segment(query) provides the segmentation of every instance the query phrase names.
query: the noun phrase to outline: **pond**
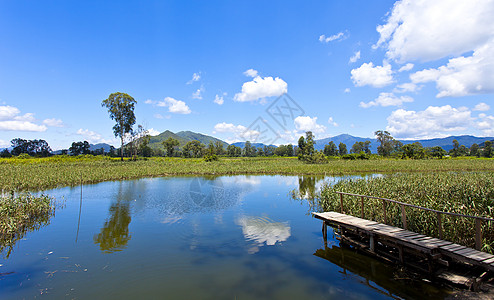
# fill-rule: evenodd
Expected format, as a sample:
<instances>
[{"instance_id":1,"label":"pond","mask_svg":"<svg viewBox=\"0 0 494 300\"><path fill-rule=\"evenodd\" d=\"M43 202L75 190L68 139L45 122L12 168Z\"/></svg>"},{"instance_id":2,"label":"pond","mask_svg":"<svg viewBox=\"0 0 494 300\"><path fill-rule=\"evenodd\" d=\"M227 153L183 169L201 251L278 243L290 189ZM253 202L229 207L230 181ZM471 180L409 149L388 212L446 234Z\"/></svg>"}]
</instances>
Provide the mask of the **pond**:
<instances>
[{"instance_id":1,"label":"pond","mask_svg":"<svg viewBox=\"0 0 494 300\"><path fill-rule=\"evenodd\" d=\"M399 269L340 246L330 230L327 248L323 243L320 221L311 217L309 203L304 200L292 200L290 190L301 188L303 194L309 194L322 184L322 178L287 176L225 176L221 177L189 177L147 178L135 180L107 182L80 187L53 189L44 192L65 202L65 207L57 210L49 225L28 233L16 244L7 258L4 252L0 262L0 299L41 298L118 299L153 298L186 299L327 299L344 297L350 299L427 298L444 298L449 292L441 287L419 280L404 279Z\"/></svg>"}]
</instances>

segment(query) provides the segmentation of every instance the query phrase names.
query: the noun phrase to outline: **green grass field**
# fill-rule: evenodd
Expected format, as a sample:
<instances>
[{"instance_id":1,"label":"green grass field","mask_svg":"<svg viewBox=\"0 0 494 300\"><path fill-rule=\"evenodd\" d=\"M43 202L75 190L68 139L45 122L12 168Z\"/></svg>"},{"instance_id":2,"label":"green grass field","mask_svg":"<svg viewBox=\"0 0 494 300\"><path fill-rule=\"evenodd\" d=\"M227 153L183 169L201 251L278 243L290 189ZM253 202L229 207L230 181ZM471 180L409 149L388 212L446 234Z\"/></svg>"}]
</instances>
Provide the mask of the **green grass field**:
<instances>
[{"instance_id":1,"label":"green grass field","mask_svg":"<svg viewBox=\"0 0 494 300\"><path fill-rule=\"evenodd\" d=\"M73 186L83 183L94 183L103 181L131 179L135 178L159 176L216 175L258 174L281 175L337 175L375 173L420 172L469 171L494 171L494 159L472 159L466 158L435 160L412 160L390 159L360 160L333 160L326 164L306 164L293 157L222 158L218 161L206 162L202 159L162 158L151 158L147 160L129 161L123 161L106 157L80 156L82 157L54 156L55 157L20 159L16 158L0 159L0 189L5 191L36 190L65 186Z\"/></svg>"}]
</instances>

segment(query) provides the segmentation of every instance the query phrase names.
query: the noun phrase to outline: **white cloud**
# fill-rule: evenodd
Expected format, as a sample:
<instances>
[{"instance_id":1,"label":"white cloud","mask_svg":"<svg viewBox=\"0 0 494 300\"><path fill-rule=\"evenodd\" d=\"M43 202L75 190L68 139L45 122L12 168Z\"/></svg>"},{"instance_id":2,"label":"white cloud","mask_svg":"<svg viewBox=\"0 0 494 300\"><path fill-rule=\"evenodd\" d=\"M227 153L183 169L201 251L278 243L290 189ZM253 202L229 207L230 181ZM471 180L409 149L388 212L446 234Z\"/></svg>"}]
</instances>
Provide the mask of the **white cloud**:
<instances>
[{"instance_id":1,"label":"white cloud","mask_svg":"<svg viewBox=\"0 0 494 300\"><path fill-rule=\"evenodd\" d=\"M344 91L344 93L350 93L351 92L350 88L346 88Z\"/></svg>"},{"instance_id":2,"label":"white cloud","mask_svg":"<svg viewBox=\"0 0 494 300\"><path fill-rule=\"evenodd\" d=\"M216 104L221 105L224 103L224 98L223 96L219 96L217 93L213 102Z\"/></svg>"},{"instance_id":3,"label":"white cloud","mask_svg":"<svg viewBox=\"0 0 494 300\"><path fill-rule=\"evenodd\" d=\"M199 100L203 99L202 93L206 90L205 89L201 84L201 87L195 91L192 95L192 98L195 99L199 99Z\"/></svg>"},{"instance_id":4,"label":"white cloud","mask_svg":"<svg viewBox=\"0 0 494 300\"><path fill-rule=\"evenodd\" d=\"M154 129L155 128L152 128L148 130L148 134L151 136L156 136L160 134L160 133L159 131Z\"/></svg>"},{"instance_id":5,"label":"white cloud","mask_svg":"<svg viewBox=\"0 0 494 300\"><path fill-rule=\"evenodd\" d=\"M494 116L488 116L484 114L482 114L479 116L481 119L481 121L476 124L478 129L480 129L485 136L494 136Z\"/></svg>"},{"instance_id":6,"label":"white cloud","mask_svg":"<svg viewBox=\"0 0 494 300\"><path fill-rule=\"evenodd\" d=\"M7 148L12 145L6 141L0 139L0 147L3 148Z\"/></svg>"},{"instance_id":7,"label":"white cloud","mask_svg":"<svg viewBox=\"0 0 494 300\"><path fill-rule=\"evenodd\" d=\"M354 63L358 60L359 60L361 56L361 52L359 51L357 51L357 53L356 51L352 57L350 57L349 62L350 63Z\"/></svg>"},{"instance_id":8,"label":"white cloud","mask_svg":"<svg viewBox=\"0 0 494 300\"><path fill-rule=\"evenodd\" d=\"M51 119L46 119L43 121L43 125L44 124L51 127L64 127L62 120L53 118Z\"/></svg>"},{"instance_id":9,"label":"white cloud","mask_svg":"<svg viewBox=\"0 0 494 300\"><path fill-rule=\"evenodd\" d=\"M156 103L152 100L149 99L144 102L146 104L152 104Z\"/></svg>"},{"instance_id":10,"label":"white cloud","mask_svg":"<svg viewBox=\"0 0 494 300\"><path fill-rule=\"evenodd\" d=\"M459 55L482 46L487 40L491 39L494 31L494 2L489 0L451 0L417 1L403 0L396 2L385 24L377 27L380 37L375 47L384 46L388 57L400 61L416 60L421 61L431 61L453 55Z\"/></svg>"},{"instance_id":11,"label":"white cloud","mask_svg":"<svg viewBox=\"0 0 494 300\"><path fill-rule=\"evenodd\" d=\"M275 96L279 96L287 92L287 83L277 76L276 78L270 77L264 77L256 76L252 81L246 82L242 85L242 93L237 93L234 97L234 101L243 102L254 101L268 97Z\"/></svg>"},{"instance_id":12,"label":"white cloud","mask_svg":"<svg viewBox=\"0 0 494 300\"><path fill-rule=\"evenodd\" d=\"M158 114L154 114L153 117L157 119L163 119L164 118L161 114L157 113Z\"/></svg>"},{"instance_id":13,"label":"white cloud","mask_svg":"<svg viewBox=\"0 0 494 300\"><path fill-rule=\"evenodd\" d=\"M436 69L426 69L409 75L413 83L422 83L434 81L439 92L436 97L443 97L450 96L457 97L475 94L490 93L494 92L494 37L489 43L475 50L471 56L462 56L455 58L449 60L447 64Z\"/></svg>"},{"instance_id":14,"label":"white cloud","mask_svg":"<svg viewBox=\"0 0 494 300\"><path fill-rule=\"evenodd\" d=\"M100 134L93 131L87 130L89 129L84 129L80 128L77 132L77 134L82 136L84 140L85 140L92 144L103 143L109 143L114 142L111 140L107 140L103 138Z\"/></svg>"},{"instance_id":15,"label":"white cloud","mask_svg":"<svg viewBox=\"0 0 494 300\"><path fill-rule=\"evenodd\" d=\"M473 111L486 111L490 110L490 106L487 104L482 102L478 104L473 108Z\"/></svg>"},{"instance_id":16,"label":"white cloud","mask_svg":"<svg viewBox=\"0 0 494 300\"><path fill-rule=\"evenodd\" d=\"M403 109L399 109L392 112L388 119L388 126L385 128L396 138L429 138L444 137L449 135L454 132L464 131L472 125L473 119L469 110L466 107L454 108L449 105L439 107L429 106L425 111L408 111Z\"/></svg>"},{"instance_id":17,"label":"white cloud","mask_svg":"<svg viewBox=\"0 0 494 300\"><path fill-rule=\"evenodd\" d=\"M175 99L170 97L166 97L163 101L159 101L157 102L157 106L162 107L168 107L168 111L172 113L183 114L190 114L191 112L190 108L187 105L184 101L178 100Z\"/></svg>"},{"instance_id":18,"label":"white cloud","mask_svg":"<svg viewBox=\"0 0 494 300\"><path fill-rule=\"evenodd\" d=\"M411 71L409 70L413 69L414 65L413 63L407 63L407 64L401 67L398 71L398 72Z\"/></svg>"},{"instance_id":19,"label":"white cloud","mask_svg":"<svg viewBox=\"0 0 494 300\"><path fill-rule=\"evenodd\" d=\"M337 127L340 125L334 121L333 117L329 117L328 122L330 124L335 127Z\"/></svg>"},{"instance_id":20,"label":"white cloud","mask_svg":"<svg viewBox=\"0 0 494 300\"><path fill-rule=\"evenodd\" d=\"M34 123L35 119L33 113L27 113L23 115L19 115L20 111L18 108L6 105L8 106L0 106L0 131L22 131L43 132L47 130L47 127L44 125L39 125Z\"/></svg>"},{"instance_id":21,"label":"white cloud","mask_svg":"<svg viewBox=\"0 0 494 300\"><path fill-rule=\"evenodd\" d=\"M420 87L413 83L404 83L396 86L396 87L393 91L397 93L415 92L416 91L420 89Z\"/></svg>"},{"instance_id":22,"label":"white cloud","mask_svg":"<svg viewBox=\"0 0 494 300\"><path fill-rule=\"evenodd\" d=\"M249 69L243 73L245 75L249 77L250 77L254 78L258 76L258 71L253 69Z\"/></svg>"},{"instance_id":23,"label":"white cloud","mask_svg":"<svg viewBox=\"0 0 494 300\"><path fill-rule=\"evenodd\" d=\"M339 33L332 35L328 37L327 38L324 34L319 37L319 41L323 43L328 43L332 41L345 39L346 37L343 32L339 32Z\"/></svg>"},{"instance_id":24,"label":"white cloud","mask_svg":"<svg viewBox=\"0 0 494 300\"><path fill-rule=\"evenodd\" d=\"M193 84L191 83L195 82L199 81L201 77L200 73L193 73L192 79L187 82L187 84Z\"/></svg>"},{"instance_id":25,"label":"white cloud","mask_svg":"<svg viewBox=\"0 0 494 300\"><path fill-rule=\"evenodd\" d=\"M214 127L214 133L218 132L223 133L233 133L235 136L235 138L231 138L228 140L233 140L237 141L241 140L248 141L255 141L259 137L260 133L259 131L249 129L246 127L242 125L236 125L229 123L224 122L220 123L217 123Z\"/></svg>"},{"instance_id":26,"label":"white cloud","mask_svg":"<svg viewBox=\"0 0 494 300\"><path fill-rule=\"evenodd\" d=\"M358 68L351 70L351 78L355 85L356 86L362 86L369 85L375 87L383 87L392 83L393 83L393 78L392 74L391 65L384 61L382 66L374 66L372 62L363 64Z\"/></svg>"},{"instance_id":27,"label":"white cloud","mask_svg":"<svg viewBox=\"0 0 494 300\"><path fill-rule=\"evenodd\" d=\"M297 130L300 131L306 132L307 131L311 131L314 133L324 133L326 129L326 127L322 125L317 124L317 117L312 118L308 116L300 116L296 118L295 117L294 123Z\"/></svg>"},{"instance_id":28,"label":"white cloud","mask_svg":"<svg viewBox=\"0 0 494 300\"><path fill-rule=\"evenodd\" d=\"M391 106L399 106L406 102L413 102L413 98L406 96L397 97L392 93L387 93L383 92L378 95L380 96L373 101L371 101L367 103L363 102L360 102L359 106L364 108L368 108L374 106L380 106L384 107Z\"/></svg>"}]
</instances>

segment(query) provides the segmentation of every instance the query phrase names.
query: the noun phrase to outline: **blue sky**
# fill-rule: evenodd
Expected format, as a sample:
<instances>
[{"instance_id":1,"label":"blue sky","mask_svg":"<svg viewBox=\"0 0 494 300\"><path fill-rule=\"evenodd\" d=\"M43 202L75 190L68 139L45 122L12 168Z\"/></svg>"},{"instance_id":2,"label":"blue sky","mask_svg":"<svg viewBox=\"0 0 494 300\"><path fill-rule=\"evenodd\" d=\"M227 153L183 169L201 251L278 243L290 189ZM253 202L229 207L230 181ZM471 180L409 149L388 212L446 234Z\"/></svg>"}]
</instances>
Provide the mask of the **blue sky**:
<instances>
[{"instance_id":1,"label":"blue sky","mask_svg":"<svg viewBox=\"0 0 494 300\"><path fill-rule=\"evenodd\" d=\"M100 102L113 92L126 92L137 100L136 113L137 121L155 134L166 130L176 131L189 130L215 136L230 142L247 140L280 144L294 143L305 130L312 130L318 139L344 133L371 138L376 130L386 129L398 138L431 138L462 134L494 136L493 96L494 82L494 3L490 1L354 1L335 1L60 1L0 1L0 147L8 147L12 138L45 139L55 149L68 148L73 141L106 142L119 145L112 132L113 122ZM283 123L268 111L270 107L284 109L283 103L298 109L284 114Z\"/></svg>"}]
</instances>

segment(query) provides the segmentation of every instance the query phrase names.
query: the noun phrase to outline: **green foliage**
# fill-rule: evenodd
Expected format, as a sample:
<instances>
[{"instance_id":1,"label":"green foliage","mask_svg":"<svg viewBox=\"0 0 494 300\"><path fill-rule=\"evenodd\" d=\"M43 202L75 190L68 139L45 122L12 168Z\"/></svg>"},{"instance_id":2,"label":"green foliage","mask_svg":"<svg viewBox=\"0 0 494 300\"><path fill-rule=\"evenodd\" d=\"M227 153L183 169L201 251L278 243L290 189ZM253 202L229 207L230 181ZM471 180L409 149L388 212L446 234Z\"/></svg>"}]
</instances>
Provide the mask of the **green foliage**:
<instances>
[{"instance_id":1,"label":"green foliage","mask_svg":"<svg viewBox=\"0 0 494 300\"><path fill-rule=\"evenodd\" d=\"M186 158L198 158L203 156L205 148L204 144L203 144L198 141L194 140L194 141L187 142L187 144L183 147L182 152L182 156Z\"/></svg>"},{"instance_id":2,"label":"green foliage","mask_svg":"<svg viewBox=\"0 0 494 300\"><path fill-rule=\"evenodd\" d=\"M323 151L326 156L337 156L338 154L338 149L334 142L332 141L330 141L326 146L325 144L324 150L325 151Z\"/></svg>"},{"instance_id":3,"label":"green foliage","mask_svg":"<svg viewBox=\"0 0 494 300\"><path fill-rule=\"evenodd\" d=\"M364 142L355 142L350 151L350 153L358 153L363 152L367 154L371 154L370 147L371 142L370 141L366 141Z\"/></svg>"},{"instance_id":4,"label":"green foliage","mask_svg":"<svg viewBox=\"0 0 494 300\"><path fill-rule=\"evenodd\" d=\"M342 159L347 160L368 160L370 156L370 155L366 153L363 151L359 152L361 153L354 153L348 154L341 156Z\"/></svg>"},{"instance_id":5,"label":"green foliage","mask_svg":"<svg viewBox=\"0 0 494 300\"><path fill-rule=\"evenodd\" d=\"M313 164L315 163L319 164L323 163L327 163L327 159L325 157L323 153L319 152L314 149L315 138L312 132L308 131L305 138L302 135L299 139L298 144L299 150L298 155L298 159L304 162Z\"/></svg>"},{"instance_id":6,"label":"green foliage","mask_svg":"<svg viewBox=\"0 0 494 300\"><path fill-rule=\"evenodd\" d=\"M441 173L415 173L387 175L380 177L370 177L363 179L344 179L333 185L328 183L322 187L318 202L320 211L340 211L340 196L335 191L345 192L391 199L436 210L475 216L494 218L494 172L443 172ZM462 244L470 247L474 246L475 227L472 219L443 216L443 231L447 240ZM407 207L407 225L409 230L430 236L437 236L436 221L436 214ZM365 199L365 218L384 223L382 201L371 199ZM345 196L343 204L345 213L361 217L360 197ZM494 224L483 222L482 226L484 250L490 249L494 244ZM401 211L398 205L388 204L387 213L389 225L401 227ZM449 160L436 160L436 162L444 162Z\"/></svg>"},{"instance_id":7,"label":"green foliage","mask_svg":"<svg viewBox=\"0 0 494 300\"><path fill-rule=\"evenodd\" d=\"M21 154L26 154L32 156L45 157L49 156L51 151L52 151L50 147L46 141L41 139L37 140L26 140L18 138L11 140L12 149L11 153L13 156L17 156Z\"/></svg>"},{"instance_id":8,"label":"green foliage","mask_svg":"<svg viewBox=\"0 0 494 300\"><path fill-rule=\"evenodd\" d=\"M79 142L73 142L69 150L71 154L71 155L75 155L75 156L83 154L90 154L90 144L86 141L81 141Z\"/></svg>"},{"instance_id":9,"label":"green foliage","mask_svg":"<svg viewBox=\"0 0 494 300\"><path fill-rule=\"evenodd\" d=\"M217 161L218 161L218 156L215 154L208 154L203 157L204 161L208 162Z\"/></svg>"},{"instance_id":10,"label":"green foliage","mask_svg":"<svg viewBox=\"0 0 494 300\"><path fill-rule=\"evenodd\" d=\"M166 151L166 155L169 157L173 157L174 152L175 148L179 146L179 144L180 144L178 140L172 137L167 137L169 138L162 142L162 143Z\"/></svg>"},{"instance_id":11,"label":"green foliage","mask_svg":"<svg viewBox=\"0 0 494 300\"><path fill-rule=\"evenodd\" d=\"M347 154L348 153L346 144L345 144L341 142L340 142L338 147L339 155L342 156Z\"/></svg>"},{"instance_id":12,"label":"green foliage","mask_svg":"<svg viewBox=\"0 0 494 300\"><path fill-rule=\"evenodd\" d=\"M118 92L110 94L108 98L102 101L102 106L107 108L109 113L112 120L115 120L116 124L114 125L113 130L115 137L120 137L121 141L121 160L123 160L123 153L124 139L125 135L132 132L132 128L136 121L134 111L135 105L137 102L136 100L127 94Z\"/></svg>"}]
</instances>

